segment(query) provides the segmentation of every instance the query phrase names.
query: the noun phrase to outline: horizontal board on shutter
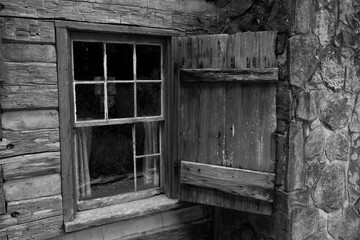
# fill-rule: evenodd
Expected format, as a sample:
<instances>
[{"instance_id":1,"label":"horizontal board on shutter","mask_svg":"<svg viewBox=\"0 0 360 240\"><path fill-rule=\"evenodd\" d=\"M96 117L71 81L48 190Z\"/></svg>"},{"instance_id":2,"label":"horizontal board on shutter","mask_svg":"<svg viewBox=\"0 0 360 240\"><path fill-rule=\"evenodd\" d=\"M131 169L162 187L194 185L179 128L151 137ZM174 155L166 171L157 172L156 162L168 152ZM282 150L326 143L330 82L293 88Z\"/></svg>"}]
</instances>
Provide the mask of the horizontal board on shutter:
<instances>
[{"instance_id":1,"label":"horizontal board on shutter","mask_svg":"<svg viewBox=\"0 0 360 240\"><path fill-rule=\"evenodd\" d=\"M201 187L214 189L225 192L266 201L272 202L273 198L274 180L275 174L239 169L192 162L182 161L181 164L181 172L180 183Z\"/></svg>"},{"instance_id":2,"label":"horizontal board on shutter","mask_svg":"<svg viewBox=\"0 0 360 240\"><path fill-rule=\"evenodd\" d=\"M241 82L274 82L278 81L278 68L246 68L244 69L181 69L180 74L180 78L182 82L190 82L194 81L201 82L221 82L225 81L228 82L232 81Z\"/></svg>"}]
</instances>

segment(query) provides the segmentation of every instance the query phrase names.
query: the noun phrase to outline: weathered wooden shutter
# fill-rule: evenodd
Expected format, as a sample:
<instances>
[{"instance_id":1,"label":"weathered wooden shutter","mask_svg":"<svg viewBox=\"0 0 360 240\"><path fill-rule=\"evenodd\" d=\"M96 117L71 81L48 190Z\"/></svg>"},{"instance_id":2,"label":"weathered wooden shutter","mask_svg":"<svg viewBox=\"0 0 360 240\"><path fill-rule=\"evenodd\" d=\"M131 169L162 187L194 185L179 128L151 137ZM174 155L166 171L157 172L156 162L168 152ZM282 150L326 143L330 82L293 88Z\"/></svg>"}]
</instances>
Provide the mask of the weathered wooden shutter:
<instances>
[{"instance_id":1,"label":"weathered wooden shutter","mask_svg":"<svg viewBox=\"0 0 360 240\"><path fill-rule=\"evenodd\" d=\"M180 68L180 83L178 145L178 158L180 162L180 189L179 196L180 200L264 214L271 214L274 185L274 160L272 135L276 126L276 82L278 78L275 53L275 32L249 32L232 35L216 35L185 37L177 38L177 55Z\"/></svg>"}]
</instances>

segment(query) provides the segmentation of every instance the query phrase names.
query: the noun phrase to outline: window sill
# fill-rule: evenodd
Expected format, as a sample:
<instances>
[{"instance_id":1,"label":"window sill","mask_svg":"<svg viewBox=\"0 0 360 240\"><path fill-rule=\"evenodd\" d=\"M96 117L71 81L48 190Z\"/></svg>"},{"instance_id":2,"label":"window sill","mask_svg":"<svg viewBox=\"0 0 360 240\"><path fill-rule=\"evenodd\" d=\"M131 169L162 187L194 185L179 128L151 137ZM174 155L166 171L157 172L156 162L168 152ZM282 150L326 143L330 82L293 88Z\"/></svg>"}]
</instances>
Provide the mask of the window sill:
<instances>
[{"instance_id":1,"label":"window sill","mask_svg":"<svg viewBox=\"0 0 360 240\"><path fill-rule=\"evenodd\" d=\"M91 227L98 226L111 223L118 221L141 216L163 211L171 209L177 208L181 205L178 200L169 198L164 195L159 195L153 197L130 202L109 206L100 208L77 212L74 221L65 222L65 232L71 232Z\"/></svg>"}]
</instances>

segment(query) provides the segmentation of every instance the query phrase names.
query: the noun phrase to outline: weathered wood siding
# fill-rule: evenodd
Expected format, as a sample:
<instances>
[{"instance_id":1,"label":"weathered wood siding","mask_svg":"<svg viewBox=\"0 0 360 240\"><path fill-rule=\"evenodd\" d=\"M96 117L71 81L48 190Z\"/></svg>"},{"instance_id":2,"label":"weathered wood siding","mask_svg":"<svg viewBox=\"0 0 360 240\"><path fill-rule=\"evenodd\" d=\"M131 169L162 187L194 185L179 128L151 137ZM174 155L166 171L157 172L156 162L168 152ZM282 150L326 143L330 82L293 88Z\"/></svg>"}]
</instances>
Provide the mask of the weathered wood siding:
<instances>
[{"instance_id":1,"label":"weathered wood siding","mask_svg":"<svg viewBox=\"0 0 360 240\"><path fill-rule=\"evenodd\" d=\"M216 3L203 0L115 0L79 1L71 0L25 1L3 0L1 4L0 15L0 33L1 37L0 54L2 61L0 90L1 118L3 134L0 144L0 239L47 239L64 235L60 171L60 158L57 57L55 20L66 20L84 23L97 23L128 27L138 26L184 34L213 33L217 27ZM135 239L140 230L148 233L150 239L168 239L171 234L180 239L195 231L194 236L209 235L208 226L209 221L205 219L205 210L201 208L189 208L185 213L181 210L166 212L152 216L144 217L73 233L60 239L98 239L95 233L104 232L107 240L132 235ZM192 222L188 227L183 222ZM195 217L191 212L198 213Z\"/></svg>"},{"instance_id":2,"label":"weathered wood siding","mask_svg":"<svg viewBox=\"0 0 360 240\"><path fill-rule=\"evenodd\" d=\"M271 83L245 83L238 81L215 81L211 75L208 81L189 81L181 79L179 111L179 160L271 173L274 173L274 159L272 141L272 135L276 127L276 85ZM276 32L261 32L253 33L249 32L232 35L198 36L180 38L178 42L180 68L185 68L188 73L192 69L217 69L268 68L276 68L275 45ZM181 191L180 198L188 201L251 212L271 215L272 207L271 203L222 192L208 188L199 188L186 184L181 184ZM209 77L207 73L205 77Z\"/></svg>"}]
</instances>

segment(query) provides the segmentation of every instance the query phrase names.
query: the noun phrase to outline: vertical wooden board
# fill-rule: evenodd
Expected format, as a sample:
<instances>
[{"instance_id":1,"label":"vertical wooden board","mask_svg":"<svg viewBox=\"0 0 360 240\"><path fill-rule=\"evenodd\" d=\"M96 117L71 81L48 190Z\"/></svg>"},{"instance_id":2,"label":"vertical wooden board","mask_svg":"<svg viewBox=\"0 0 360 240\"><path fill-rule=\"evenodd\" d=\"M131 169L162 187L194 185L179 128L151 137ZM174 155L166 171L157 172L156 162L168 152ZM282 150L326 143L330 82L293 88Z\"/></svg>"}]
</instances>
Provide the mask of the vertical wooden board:
<instances>
[{"instance_id":1,"label":"vertical wooden board","mask_svg":"<svg viewBox=\"0 0 360 240\"><path fill-rule=\"evenodd\" d=\"M60 140L61 164L62 184L62 188L64 212L64 221L69 221L74 219L77 198L76 194L76 190L74 186L75 179L73 162L72 159L72 138L71 117L70 108L71 110L70 95L70 83L69 79L70 73L70 39L67 29L57 27L56 32L58 71L59 93L59 109L60 131Z\"/></svg>"},{"instance_id":2,"label":"vertical wooden board","mask_svg":"<svg viewBox=\"0 0 360 240\"><path fill-rule=\"evenodd\" d=\"M259 40L259 53L260 63L259 67L262 68L267 68L276 67L277 63L275 52L276 42L277 32L273 31L267 31L265 32L257 32L257 37Z\"/></svg>"},{"instance_id":3,"label":"vertical wooden board","mask_svg":"<svg viewBox=\"0 0 360 240\"><path fill-rule=\"evenodd\" d=\"M6 204L5 195L3 189L3 170L1 164L0 167L0 214L2 214L6 213Z\"/></svg>"},{"instance_id":4,"label":"vertical wooden board","mask_svg":"<svg viewBox=\"0 0 360 240\"><path fill-rule=\"evenodd\" d=\"M233 102L237 104L236 108L229 106L227 113L227 128L232 130L227 132L228 136L227 141L228 152L233 162L233 167L266 172L274 172L274 164L271 159L272 149L272 134L275 130L276 126L276 117L275 112L276 108L275 99L276 89L274 85L248 84L236 85L231 86L230 90L227 94L229 105Z\"/></svg>"}]
</instances>

